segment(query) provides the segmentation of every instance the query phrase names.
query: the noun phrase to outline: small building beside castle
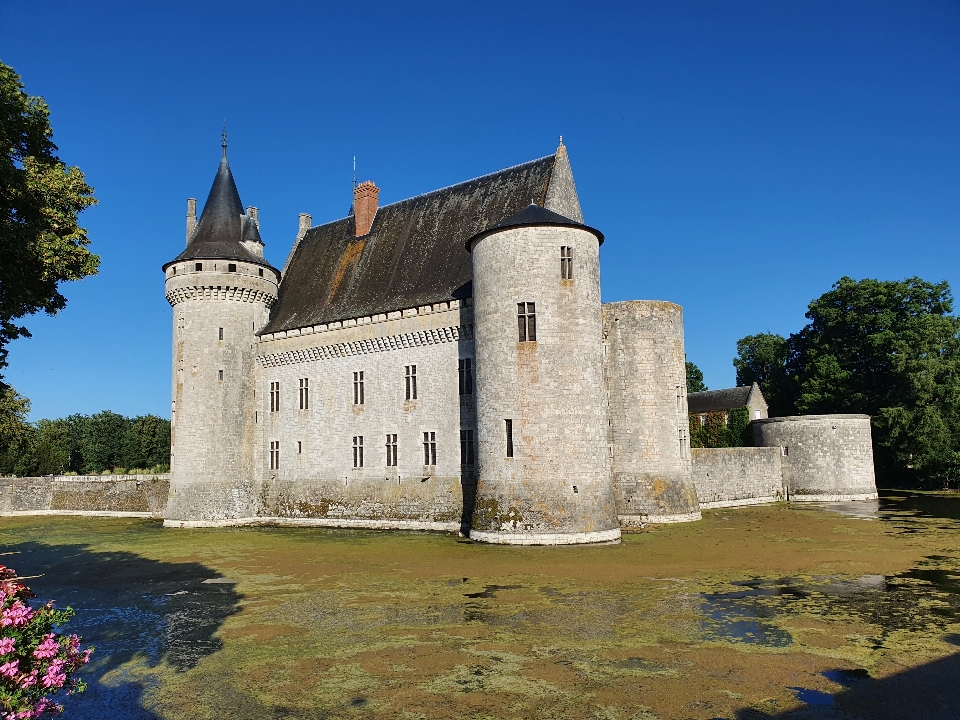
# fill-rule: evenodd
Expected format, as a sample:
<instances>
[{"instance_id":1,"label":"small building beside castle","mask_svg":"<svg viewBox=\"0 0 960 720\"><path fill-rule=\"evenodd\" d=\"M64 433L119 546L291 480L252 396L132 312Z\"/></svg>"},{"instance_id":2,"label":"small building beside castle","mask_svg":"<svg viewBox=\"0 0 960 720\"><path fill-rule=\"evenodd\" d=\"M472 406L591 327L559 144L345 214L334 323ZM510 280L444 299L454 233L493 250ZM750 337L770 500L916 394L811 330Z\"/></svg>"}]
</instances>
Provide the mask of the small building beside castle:
<instances>
[{"instance_id":1,"label":"small building beside castle","mask_svg":"<svg viewBox=\"0 0 960 720\"><path fill-rule=\"evenodd\" d=\"M282 271L266 262L256 207L243 208L225 151L199 221L194 200L188 201L186 248L163 268L173 321L171 484L164 525L186 527L257 523L459 531L480 542L520 544L616 543L623 526L699 519L700 508L691 465L682 308L663 301L600 302L600 256L604 233L584 223L567 151L561 142L555 154L413 198L380 207L376 184L359 183L349 216L314 227L306 214ZM781 442L771 428L757 435L762 442Z\"/></svg>"}]
</instances>

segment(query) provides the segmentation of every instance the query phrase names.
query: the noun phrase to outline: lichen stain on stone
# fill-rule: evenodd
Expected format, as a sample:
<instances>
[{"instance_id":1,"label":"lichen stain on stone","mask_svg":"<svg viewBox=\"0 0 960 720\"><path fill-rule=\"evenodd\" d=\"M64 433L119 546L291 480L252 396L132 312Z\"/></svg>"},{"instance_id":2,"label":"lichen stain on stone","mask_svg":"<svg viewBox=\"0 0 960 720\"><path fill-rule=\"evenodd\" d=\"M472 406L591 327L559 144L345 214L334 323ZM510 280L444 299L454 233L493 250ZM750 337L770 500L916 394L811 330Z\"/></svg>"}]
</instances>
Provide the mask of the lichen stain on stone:
<instances>
[{"instance_id":1,"label":"lichen stain on stone","mask_svg":"<svg viewBox=\"0 0 960 720\"><path fill-rule=\"evenodd\" d=\"M348 243L345 247L338 266L330 285L330 291L325 305L329 305L333 299L348 269L355 264L359 260L366 243L365 239Z\"/></svg>"}]
</instances>

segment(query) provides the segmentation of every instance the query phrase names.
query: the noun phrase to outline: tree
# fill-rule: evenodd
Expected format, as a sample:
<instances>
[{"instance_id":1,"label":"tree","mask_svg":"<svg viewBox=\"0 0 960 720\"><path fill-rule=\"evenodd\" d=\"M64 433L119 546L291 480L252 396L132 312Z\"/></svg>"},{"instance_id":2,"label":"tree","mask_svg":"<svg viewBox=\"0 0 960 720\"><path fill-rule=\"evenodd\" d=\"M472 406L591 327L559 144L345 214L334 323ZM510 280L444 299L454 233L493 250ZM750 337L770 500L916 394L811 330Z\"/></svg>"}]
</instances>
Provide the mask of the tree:
<instances>
[{"instance_id":1,"label":"tree","mask_svg":"<svg viewBox=\"0 0 960 720\"><path fill-rule=\"evenodd\" d=\"M127 445L127 437L132 423L130 419L110 411L104 411L89 417L85 423L82 431L81 448L83 459L82 473L99 473L105 470L123 467Z\"/></svg>"},{"instance_id":2,"label":"tree","mask_svg":"<svg viewBox=\"0 0 960 720\"><path fill-rule=\"evenodd\" d=\"M737 341L737 357L732 361L736 371L736 386L749 386L755 382L760 386L772 415L788 415L794 412L792 403L782 389L786 379L786 362L790 352L788 340L779 335L767 332L745 337Z\"/></svg>"},{"instance_id":3,"label":"tree","mask_svg":"<svg viewBox=\"0 0 960 720\"><path fill-rule=\"evenodd\" d=\"M129 468L147 469L159 466L168 466L170 462L170 446L171 426L169 421L154 415L145 415L133 419L127 437L125 452L125 466Z\"/></svg>"},{"instance_id":4,"label":"tree","mask_svg":"<svg viewBox=\"0 0 960 720\"><path fill-rule=\"evenodd\" d=\"M828 291L810 303L806 316L810 322L799 332L785 339L767 334L747 337L738 342L738 380L759 379L770 407L803 414L836 413L864 413L872 416L875 462L881 482L942 486L956 480L960 472L960 318L953 316L953 298L947 282L931 283L915 277L903 281L855 280L844 276Z\"/></svg>"},{"instance_id":5,"label":"tree","mask_svg":"<svg viewBox=\"0 0 960 720\"><path fill-rule=\"evenodd\" d=\"M18 394L13 388L0 384L0 474L13 474L16 462L29 438L32 429L26 419L30 409L30 403L28 399Z\"/></svg>"},{"instance_id":6,"label":"tree","mask_svg":"<svg viewBox=\"0 0 960 720\"><path fill-rule=\"evenodd\" d=\"M707 387L704 383L703 372L692 362L686 360L686 381L688 393L706 391Z\"/></svg>"},{"instance_id":7,"label":"tree","mask_svg":"<svg viewBox=\"0 0 960 720\"><path fill-rule=\"evenodd\" d=\"M89 251L86 230L78 226L78 214L95 203L93 192L79 168L66 166L55 154L58 148L53 142L48 108L43 98L27 96L20 78L11 67L0 62L0 371L7 365L7 345L17 337L30 337L29 331L17 322L21 317L43 311L52 316L65 307L66 299L59 291L60 282L79 279L97 273L100 258Z\"/></svg>"}]
</instances>

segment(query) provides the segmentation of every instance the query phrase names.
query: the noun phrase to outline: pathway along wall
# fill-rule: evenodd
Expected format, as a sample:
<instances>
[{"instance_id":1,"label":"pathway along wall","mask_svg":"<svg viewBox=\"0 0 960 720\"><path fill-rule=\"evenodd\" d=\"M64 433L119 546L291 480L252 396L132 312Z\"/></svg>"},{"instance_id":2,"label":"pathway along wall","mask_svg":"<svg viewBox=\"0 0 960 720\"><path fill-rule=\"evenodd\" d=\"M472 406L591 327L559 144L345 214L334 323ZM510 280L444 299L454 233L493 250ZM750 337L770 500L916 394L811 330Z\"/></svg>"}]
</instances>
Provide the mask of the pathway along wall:
<instances>
[{"instance_id":1,"label":"pathway along wall","mask_svg":"<svg viewBox=\"0 0 960 720\"><path fill-rule=\"evenodd\" d=\"M691 521L701 518L696 492L691 476L682 307L672 303L659 301L629 301L604 304L602 310L605 351L604 361L606 389L609 397L608 418L608 437L612 452L612 478L619 519L622 526Z\"/></svg>"},{"instance_id":2,"label":"pathway along wall","mask_svg":"<svg viewBox=\"0 0 960 720\"><path fill-rule=\"evenodd\" d=\"M836 415L791 416L761 419L753 421L755 445L781 448L781 462L784 484L790 501L820 501L865 500L877 498L872 447L870 417L866 415Z\"/></svg>"},{"instance_id":3,"label":"pathway along wall","mask_svg":"<svg viewBox=\"0 0 960 720\"><path fill-rule=\"evenodd\" d=\"M510 544L565 544L619 541L620 533L610 482L605 433L606 413L603 389L598 236L586 228L527 226L497 230L473 241L478 452L478 483L470 537L477 541ZM536 341L521 341L518 331L518 303L536 314ZM572 248L573 279L562 278L561 249ZM508 441L507 420L512 431L512 443Z\"/></svg>"}]
</instances>

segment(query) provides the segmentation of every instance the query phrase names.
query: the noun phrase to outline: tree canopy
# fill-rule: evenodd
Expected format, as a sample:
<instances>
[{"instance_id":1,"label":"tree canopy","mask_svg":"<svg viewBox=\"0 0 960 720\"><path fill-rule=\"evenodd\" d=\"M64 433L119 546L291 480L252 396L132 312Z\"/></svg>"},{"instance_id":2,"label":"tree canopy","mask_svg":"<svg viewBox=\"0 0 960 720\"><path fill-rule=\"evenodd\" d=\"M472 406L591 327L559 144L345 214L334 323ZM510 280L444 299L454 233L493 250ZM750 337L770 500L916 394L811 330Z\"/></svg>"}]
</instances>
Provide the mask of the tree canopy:
<instances>
[{"instance_id":1,"label":"tree canopy","mask_svg":"<svg viewBox=\"0 0 960 720\"><path fill-rule=\"evenodd\" d=\"M24 316L42 311L54 315L65 307L66 299L59 291L60 282L79 279L97 273L100 258L86 249L89 242L86 230L78 225L78 214L97 202L80 168L67 166L56 156L57 147L53 142L48 107L42 97L27 96L20 78L11 67L0 62L0 372L6 364L8 342L20 337L29 337L29 331L17 321Z\"/></svg>"},{"instance_id":2,"label":"tree canopy","mask_svg":"<svg viewBox=\"0 0 960 720\"><path fill-rule=\"evenodd\" d=\"M865 413L872 416L876 466L881 482L943 485L955 482L960 472L960 319L953 315L953 297L947 282L931 283L915 277L901 281L855 280L844 276L828 291L810 303L806 316L810 323L787 339L767 333L743 338L737 345L738 356L734 359L738 383L759 382L773 414Z\"/></svg>"},{"instance_id":3,"label":"tree canopy","mask_svg":"<svg viewBox=\"0 0 960 720\"><path fill-rule=\"evenodd\" d=\"M703 373L693 362L686 361L686 376L687 392L702 392L708 389L704 382Z\"/></svg>"}]
</instances>

